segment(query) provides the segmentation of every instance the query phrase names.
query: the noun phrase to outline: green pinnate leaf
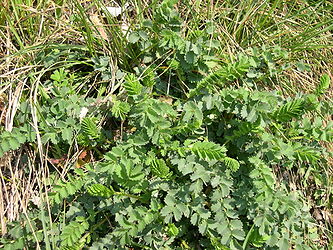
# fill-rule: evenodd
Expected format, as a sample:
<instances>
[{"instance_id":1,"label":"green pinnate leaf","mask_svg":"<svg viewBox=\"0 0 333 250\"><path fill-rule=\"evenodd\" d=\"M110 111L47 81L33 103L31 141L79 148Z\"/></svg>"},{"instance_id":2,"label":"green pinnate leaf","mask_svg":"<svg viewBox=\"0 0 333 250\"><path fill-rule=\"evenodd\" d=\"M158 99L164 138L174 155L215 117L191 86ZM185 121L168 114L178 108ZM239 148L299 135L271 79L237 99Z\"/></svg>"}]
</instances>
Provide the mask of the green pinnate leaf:
<instances>
[{"instance_id":1,"label":"green pinnate leaf","mask_svg":"<svg viewBox=\"0 0 333 250\"><path fill-rule=\"evenodd\" d=\"M150 162L150 167L152 171L153 174L161 178L168 178L170 174L170 170L168 166L166 164L164 160L162 159L153 158Z\"/></svg>"},{"instance_id":2,"label":"green pinnate leaf","mask_svg":"<svg viewBox=\"0 0 333 250\"><path fill-rule=\"evenodd\" d=\"M197 123L198 123L198 126L200 126L202 122L203 118L202 110L202 106L197 104L194 102L190 101L185 104L183 110L184 108L184 115L182 120L185 122L189 122L192 120Z\"/></svg>"},{"instance_id":3,"label":"green pinnate leaf","mask_svg":"<svg viewBox=\"0 0 333 250\"><path fill-rule=\"evenodd\" d=\"M240 55L242 56L239 56L239 60L233 64L228 64L215 71L211 73L200 81L195 89L191 90L190 94L190 97L194 97L196 94L200 93L199 91L203 88L205 88L209 90L212 90L216 88L214 87L223 87L226 83L234 81L242 77L249 71L251 66L250 61L248 57L244 55Z\"/></svg>"},{"instance_id":4,"label":"green pinnate leaf","mask_svg":"<svg viewBox=\"0 0 333 250\"><path fill-rule=\"evenodd\" d=\"M304 101L301 99L297 99L290 101L285 104L279 108L279 109L274 112L273 117L282 122L287 122L291 120L292 118L296 118L303 114L304 110Z\"/></svg>"},{"instance_id":5,"label":"green pinnate leaf","mask_svg":"<svg viewBox=\"0 0 333 250\"><path fill-rule=\"evenodd\" d=\"M144 72L143 81L144 86L149 87L153 87L156 83L155 77L156 78L154 70L150 67L151 68L146 68L148 69Z\"/></svg>"},{"instance_id":6,"label":"green pinnate leaf","mask_svg":"<svg viewBox=\"0 0 333 250\"><path fill-rule=\"evenodd\" d=\"M85 137L93 139L97 139L99 138L101 133L100 134L100 130L98 127L96 123L96 119L91 117L84 117L81 123L81 128L82 132Z\"/></svg>"},{"instance_id":7,"label":"green pinnate leaf","mask_svg":"<svg viewBox=\"0 0 333 250\"><path fill-rule=\"evenodd\" d=\"M330 76L327 74L323 74L325 75L322 75L320 79L320 83L318 85L315 90L315 94L319 96L320 95L324 94L327 89L329 89L330 85Z\"/></svg>"},{"instance_id":8,"label":"green pinnate leaf","mask_svg":"<svg viewBox=\"0 0 333 250\"><path fill-rule=\"evenodd\" d=\"M17 138L11 138L8 140L9 146L10 144L10 149L13 150L18 149L21 145L21 144L18 140Z\"/></svg>"},{"instance_id":9,"label":"green pinnate leaf","mask_svg":"<svg viewBox=\"0 0 333 250\"><path fill-rule=\"evenodd\" d=\"M194 169L194 171L192 175L191 174L191 179L192 181L196 181L196 180L200 179L204 182L206 183L209 182L210 178L210 176L211 172L206 170L204 167L198 164Z\"/></svg>"},{"instance_id":10,"label":"green pinnate leaf","mask_svg":"<svg viewBox=\"0 0 333 250\"><path fill-rule=\"evenodd\" d=\"M129 96L135 96L140 95L143 87L140 83L137 77L133 74L127 74L125 77L125 81L124 85L123 85L126 91Z\"/></svg>"},{"instance_id":11,"label":"green pinnate leaf","mask_svg":"<svg viewBox=\"0 0 333 250\"><path fill-rule=\"evenodd\" d=\"M59 249L61 250L80 250L84 248L85 244L85 243L82 239L82 241L77 242L72 246L64 246Z\"/></svg>"},{"instance_id":12,"label":"green pinnate leaf","mask_svg":"<svg viewBox=\"0 0 333 250\"><path fill-rule=\"evenodd\" d=\"M60 203L65 199L69 197L70 195L74 195L78 190L80 190L83 185L83 182L81 178L70 179L71 176L69 174L69 181L66 182L59 180L56 185L53 185L53 189L52 192L49 192L49 196L53 199L55 203L59 204Z\"/></svg>"},{"instance_id":13,"label":"green pinnate leaf","mask_svg":"<svg viewBox=\"0 0 333 250\"><path fill-rule=\"evenodd\" d=\"M169 223L167 228L167 232L169 236L177 236L179 234L179 230L174 223Z\"/></svg>"},{"instance_id":14,"label":"green pinnate leaf","mask_svg":"<svg viewBox=\"0 0 333 250\"><path fill-rule=\"evenodd\" d=\"M9 140L3 140L1 143L1 150L2 148L3 152L7 152L7 151L11 150L11 146Z\"/></svg>"},{"instance_id":15,"label":"green pinnate leaf","mask_svg":"<svg viewBox=\"0 0 333 250\"><path fill-rule=\"evenodd\" d=\"M62 138L62 139L66 141L70 144L73 138L73 132L74 132L72 128L68 127L64 128L63 128L61 132Z\"/></svg>"},{"instance_id":16,"label":"green pinnate leaf","mask_svg":"<svg viewBox=\"0 0 333 250\"><path fill-rule=\"evenodd\" d=\"M258 248L264 247L263 246L270 238L270 236L266 235L260 235L259 232L258 227L256 227L252 226L251 230L248 233L248 237L247 235L248 241L249 243Z\"/></svg>"},{"instance_id":17,"label":"green pinnate leaf","mask_svg":"<svg viewBox=\"0 0 333 250\"><path fill-rule=\"evenodd\" d=\"M321 156L320 152L317 149L305 146L301 146L299 145L296 150L295 153L297 158L301 161L307 162L313 164L317 163Z\"/></svg>"},{"instance_id":18,"label":"green pinnate leaf","mask_svg":"<svg viewBox=\"0 0 333 250\"><path fill-rule=\"evenodd\" d=\"M207 141L203 141L205 142L197 142L189 146L188 149L192 151L195 154L201 159L210 160L222 160L225 156L226 148L217 144Z\"/></svg>"},{"instance_id":19,"label":"green pinnate leaf","mask_svg":"<svg viewBox=\"0 0 333 250\"><path fill-rule=\"evenodd\" d=\"M54 144L57 144L58 140L57 138L57 134L53 132L48 132L44 134L41 139L44 144L45 144L50 141Z\"/></svg>"},{"instance_id":20,"label":"green pinnate leaf","mask_svg":"<svg viewBox=\"0 0 333 250\"><path fill-rule=\"evenodd\" d=\"M139 164L134 164L133 161L126 159L121 159L121 160L116 168L114 172L114 177L118 184L122 186L127 188L131 188L140 183L144 179L145 175L143 170L143 166Z\"/></svg>"},{"instance_id":21,"label":"green pinnate leaf","mask_svg":"<svg viewBox=\"0 0 333 250\"><path fill-rule=\"evenodd\" d=\"M65 81L65 79L67 75L67 71L66 73L62 67L60 70L55 70L51 76L49 77L53 80L57 82L62 82L64 79Z\"/></svg>"},{"instance_id":22,"label":"green pinnate leaf","mask_svg":"<svg viewBox=\"0 0 333 250\"><path fill-rule=\"evenodd\" d=\"M227 167L228 168L232 170L234 172L238 170L240 166L240 163L236 160L232 158L228 157L224 157L226 158L223 158L223 162Z\"/></svg>"},{"instance_id":23,"label":"green pinnate leaf","mask_svg":"<svg viewBox=\"0 0 333 250\"><path fill-rule=\"evenodd\" d=\"M0 151L1 149L0 155L4 155L2 154L4 153L11 150L15 150L19 148L20 148L21 145L26 142L27 138L26 136L19 131L19 129L15 128L13 128L12 132L6 131L5 131L1 134L0 135Z\"/></svg>"},{"instance_id":24,"label":"green pinnate leaf","mask_svg":"<svg viewBox=\"0 0 333 250\"><path fill-rule=\"evenodd\" d=\"M200 234L205 235L207 231L208 227L208 224L206 220L201 220L201 221L198 226L199 232Z\"/></svg>"},{"instance_id":25,"label":"green pinnate leaf","mask_svg":"<svg viewBox=\"0 0 333 250\"><path fill-rule=\"evenodd\" d=\"M132 43L137 43L135 42L139 41L140 37L139 33L136 31L132 32L131 32L128 38L129 42Z\"/></svg>"},{"instance_id":26,"label":"green pinnate leaf","mask_svg":"<svg viewBox=\"0 0 333 250\"><path fill-rule=\"evenodd\" d=\"M69 246L69 247L73 246L80 240L83 233L89 228L89 224L88 223L85 219L84 217L77 217L75 221L71 221L69 224L64 227L60 236L61 242L61 246Z\"/></svg>"},{"instance_id":27,"label":"green pinnate leaf","mask_svg":"<svg viewBox=\"0 0 333 250\"><path fill-rule=\"evenodd\" d=\"M238 240L244 240L245 236L245 232L242 230L236 229L231 231L232 236Z\"/></svg>"},{"instance_id":28,"label":"green pinnate leaf","mask_svg":"<svg viewBox=\"0 0 333 250\"><path fill-rule=\"evenodd\" d=\"M289 239L285 238L281 238L278 243L279 248L282 249L289 249L290 244L289 243Z\"/></svg>"},{"instance_id":29,"label":"green pinnate leaf","mask_svg":"<svg viewBox=\"0 0 333 250\"><path fill-rule=\"evenodd\" d=\"M163 217L165 222L171 222L173 217L176 221L180 221L182 217L182 211L180 211L177 207L168 205L169 206L164 206L161 210L161 212L160 212Z\"/></svg>"},{"instance_id":30,"label":"green pinnate leaf","mask_svg":"<svg viewBox=\"0 0 333 250\"><path fill-rule=\"evenodd\" d=\"M88 193L93 196L101 197L106 198L108 198L112 196L114 192L109 188L101 184L92 184L86 188Z\"/></svg>"},{"instance_id":31,"label":"green pinnate leaf","mask_svg":"<svg viewBox=\"0 0 333 250\"><path fill-rule=\"evenodd\" d=\"M112 111L111 109L112 115L113 115L117 118L120 118L121 120L125 120L126 116L130 111L130 106L127 102L117 101L119 100L115 101L112 107Z\"/></svg>"}]
</instances>

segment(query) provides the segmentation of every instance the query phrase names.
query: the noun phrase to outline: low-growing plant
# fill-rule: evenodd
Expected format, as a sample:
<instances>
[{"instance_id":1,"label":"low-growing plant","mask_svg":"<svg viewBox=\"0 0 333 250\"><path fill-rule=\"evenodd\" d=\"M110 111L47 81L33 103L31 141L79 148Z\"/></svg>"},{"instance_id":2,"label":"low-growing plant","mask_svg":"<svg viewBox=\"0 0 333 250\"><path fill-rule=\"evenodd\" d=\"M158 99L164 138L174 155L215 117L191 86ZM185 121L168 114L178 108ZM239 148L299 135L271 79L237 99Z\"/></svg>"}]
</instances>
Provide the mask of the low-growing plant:
<instances>
[{"instance_id":1,"label":"low-growing plant","mask_svg":"<svg viewBox=\"0 0 333 250\"><path fill-rule=\"evenodd\" d=\"M56 216L62 206L64 215L52 221L59 230L47 229L47 234L54 234L56 245L66 249L88 246L92 249L120 249L131 247L154 249L166 248L245 249L249 247L287 249L291 247L308 250L318 236L315 224L309 212L309 207L301 193L288 188L289 180L277 178L276 169L296 171L300 168L317 168L326 164L325 158L328 154L318 140L333 141L331 124L321 131L326 135L313 135L306 128L307 115L326 103L319 103L313 96L301 95L294 98L285 98L275 92L250 90L246 87L234 87L230 83L243 77L237 78L221 81L209 75L201 81L224 87L220 90L199 84L201 92L188 99L170 104L154 98L133 74L125 78L124 88L128 96L127 102L121 102L109 112L127 123L128 130L123 133L122 140L105 153L103 161L85 165L84 169L76 169L73 177L60 182L52 188L54 192L51 196L52 213ZM97 146L101 138L94 119L84 118L82 122L82 130L91 144Z\"/></svg>"},{"instance_id":2,"label":"low-growing plant","mask_svg":"<svg viewBox=\"0 0 333 250\"><path fill-rule=\"evenodd\" d=\"M119 45L117 53L124 53L121 70L112 65L111 57L95 53L92 29L84 31L91 57L84 63L96 77L94 91L78 82L77 68L66 67L64 59L59 68L42 76L35 103L23 96L12 132L0 131L0 156L23 145L33 147L46 147L48 155L44 155L51 172L40 191L40 201L32 203L19 221L8 224L9 231L0 240L1 245L6 249L38 248L47 249L300 249L319 248L321 231L311 215L311 201L306 199L320 196L319 192L291 186L291 174L301 179L304 185L324 185L322 173L328 169L331 153L322 145L333 141L333 122L325 122L325 115L332 115L332 103L321 97L330 88L330 77L324 73L313 93L285 97L280 92L264 90L274 86L280 74L295 67L292 63L285 63L289 53L277 46L246 49L236 55L216 55L219 47L212 20L202 24L203 29L188 30L185 34L181 15L173 6L178 1L166 0L151 15L151 20L146 19L128 34L126 49ZM50 58L38 59L50 66L56 64L59 58L69 56L53 50ZM50 167L64 156L68 160L66 168L61 171ZM240 26L235 33L240 38L244 27ZM87 17L80 4L81 19ZM268 22L265 18L261 24L263 29ZM83 66L75 62L76 67Z\"/></svg>"}]
</instances>

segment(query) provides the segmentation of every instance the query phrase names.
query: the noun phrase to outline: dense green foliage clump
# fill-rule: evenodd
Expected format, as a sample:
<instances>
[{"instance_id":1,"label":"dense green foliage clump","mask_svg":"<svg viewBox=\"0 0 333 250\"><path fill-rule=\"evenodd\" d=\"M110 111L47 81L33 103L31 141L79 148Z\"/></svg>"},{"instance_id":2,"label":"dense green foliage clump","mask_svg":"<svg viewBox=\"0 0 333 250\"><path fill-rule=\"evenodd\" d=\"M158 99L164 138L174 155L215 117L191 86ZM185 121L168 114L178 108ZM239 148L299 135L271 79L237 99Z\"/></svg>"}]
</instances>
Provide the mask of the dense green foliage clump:
<instances>
[{"instance_id":1,"label":"dense green foliage clump","mask_svg":"<svg viewBox=\"0 0 333 250\"><path fill-rule=\"evenodd\" d=\"M76 59L86 60L84 65L102 79L100 88L90 96L84 94L88 89L79 90L76 85L85 77L76 72L69 75L66 66L43 77L39 89L39 104L29 105L27 100L21 102L13 131L0 133L0 155L23 146L34 147L49 146L48 157L51 173L40 193L41 200L30 206L30 210L24 214L30 221L22 226L20 222L10 223L8 234L0 240L5 249L35 248L36 245L43 249L287 249L310 249L319 247L319 230L310 212L310 205L301 191L290 186L291 177L288 173L300 173L305 182L310 177L320 181L322 168L326 170L328 157L332 156L321 143L333 141L333 122L324 123L324 116L331 113L332 103L321 98L331 83L326 73L312 94L299 93L292 97L284 97L280 92L264 90L274 84L279 74L296 66L284 62L289 53L278 47L251 48L222 62L216 54L219 44L214 35L214 25L209 21L203 29L185 37L182 31L182 19L173 6L175 1L166 1L154 12L152 20L146 20L128 35L129 46L136 55L132 72L111 68L109 57L104 56L88 58L75 54ZM74 152L73 148L80 152L69 169L60 170L63 154ZM102 84L113 80L111 89Z\"/></svg>"}]
</instances>

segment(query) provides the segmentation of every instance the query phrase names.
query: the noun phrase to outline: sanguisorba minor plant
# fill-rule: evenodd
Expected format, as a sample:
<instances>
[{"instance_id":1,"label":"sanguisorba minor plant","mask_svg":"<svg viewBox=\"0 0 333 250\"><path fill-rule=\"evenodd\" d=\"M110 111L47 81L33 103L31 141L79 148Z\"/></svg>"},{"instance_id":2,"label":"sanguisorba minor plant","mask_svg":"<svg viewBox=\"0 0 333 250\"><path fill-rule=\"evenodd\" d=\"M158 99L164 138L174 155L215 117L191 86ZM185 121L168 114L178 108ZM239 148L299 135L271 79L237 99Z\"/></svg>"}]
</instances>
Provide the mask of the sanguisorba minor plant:
<instances>
[{"instance_id":1,"label":"sanguisorba minor plant","mask_svg":"<svg viewBox=\"0 0 333 250\"><path fill-rule=\"evenodd\" d=\"M310 249L320 247L320 231L310 212L310 204L302 191L291 187L291 173L301 176L305 180L318 179L328 166L327 158L333 155L322 146L322 142L333 142L333 124L324 122L323 115L330 114L333 104L321 97L330 86L329 75L323 75L314 92L286 98L276 91L264 91L262 87L276 82L277 76L294 65L282 64L288 53L280 48L251 48L223 62L215 57L220 44L215 39L213 23L207 22L203 29L184 35L182 21L179 14L173 7L174 1L164 1L160 9L154 11L152 20L146 20L128 35L128 46L133 54L138 55L132 60L137 64L132 72L118 71L116 77L108 56L96 56L84 62L105 82L113 78L115 94L101 101L106 87L88 97L77 89L77 75L68 74L64 69L55 69L49 77L46 73L41 79L39 103L31 107L27 99L21 102L12 132L1 132L0 155L23 146L36 147L36 137L48 147L47 156L51 173L40 192L40 200L34 201L21 219L8 225L8 232L0 241L5 249L37 248L46 249L247 249ZM72 157L77 159L69 169L60 170L62 157L65 153L67 162L75 150L87 154Z\"/></svg>"},{"instance_id":2,"label":"sanguisorba minor plant","mask_svg":"<svg viewBox=\"0 0 333 250\"><path fill-rule=\"evenodd\" d=\"M160 79L151 76L148 87L133 73L126 74L122 86L123 94L112 100L112 106L106 109L110 117L121 122L125 127L121 134L121 140L111 141L97 124L98 116L86 116L74 130L78 131L77 143L98 153L106 149L102 161L92 162L72 170L66 179L57 181L49 194L50 220L43 218L46 204L38 204L38 210L31 210L32 226L13 225L8 238L1 240L9 247L33 247L37 243L43 248L82 249L126 249L130 248L157 249L246 249L250 247L280 249L310 249L316 246L318 237L316 224L309 213L309 207L301 192L288 188L288 176L278 178L277 171L296 171L300 168L319 170L327 164L325 157L330 154L320 145L319 141L332 141L332 123L315 133L309 123L311 115L329 108L333 104L319 101L320 95L329 87L329 78L324 75L315 93L306 95L299 94L293 98L285 98L276 92L254 90L248 85L258 79L250 72L267 70L265 58L241 54L235 62L223 66L203 78L187 94L188 98L169 101L154 97L154 87ZM55 107L47 114L57 120L70 121ZM65 143L67 132L57 137L56 133L51 141L59 145ZM79 112L80 106L66 106L66 110L76 108ZM107 131L107 122L103 129Z\"/></svg>"},{"instance_id":3,"label":"sanguisorba minor plant","mask_svg":"<svg viewBox=\"0 0 333 250\"><path fill-rule=\"evenodd\" d=\"M126 99L114 102L110 114L127 122L128 131L123 133L122 141L114 142L102 161L88 164L72 172L67 181L58 181L49 197L52 208L52 224L46 220L46 234L59 247L66 249L80 249L88 246L92 249L126 249L130 247L152 249L198 249L247 249L247 247L289 249L287 248L311 249L318 236L316 226L309 213L309 209L300 192L291 190L286 186L288 180L276 178L275 171L324 166L327 153L319 144L319 140L332 140L331 125L321 130L321 134L314 134L307 126L307 114L327 104L316 102L316 96L302 95L287 99L274 92L251 91L246 87L233 87L231 82L221 87L223 78L244 81L251 67L249 57L241 57L243 61L232 66L235 71L228 71L232 65L228 65L204 78L188 99L171 104L152 97L151 89L142 85L135 75L128 75L123 86L127 95ZM90 143L99 143L101 133L88 117L82 121L83 136L89 138ZM46 244L42 231L35 230L41 245ZM26 247L34 243L23 237ZM211 92L207 86L219 88ZM319 85L318 93L326 87Z\"/></svg>"}]
</instances>

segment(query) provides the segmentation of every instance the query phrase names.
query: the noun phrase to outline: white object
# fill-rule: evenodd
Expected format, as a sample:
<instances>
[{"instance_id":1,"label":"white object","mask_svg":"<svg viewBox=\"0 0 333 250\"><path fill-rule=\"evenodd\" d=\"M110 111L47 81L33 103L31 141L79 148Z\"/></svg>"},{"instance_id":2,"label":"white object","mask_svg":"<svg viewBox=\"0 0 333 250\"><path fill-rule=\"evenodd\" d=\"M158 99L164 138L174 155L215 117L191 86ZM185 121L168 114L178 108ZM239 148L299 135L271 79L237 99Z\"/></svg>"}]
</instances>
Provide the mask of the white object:
<instances>
[{"instance_id":1,"label":"white object","mask_svg":"<svg viewBox=\"0 0 333 250\"><path fill-rule=\"evenodd\" d=\"M129 35L129 32L130 30L128 25L123 23L122 25L121 23L121 30L124 35L127 35L125 34Z\"/></svg>"},{"instance_id":2,"label":"white object","mask_svg":"<svg viewBox=\"0 0 333 250\"><path fill-rule=\"evenodd\" d=\"M122 7L106 7L107 11L109 12L111 16L116 17L118 16L128 8L129 4L127 3Z\"/></svg>"},{"instance_id":3,"label":"white object","mask_svg":"<svg viewBox=\"0 0 333 250\"><path fill-rule=\"evenodd\" d=\"M88 112L88 108L84 107L83 107L80 112L79 119L80 117L80 121L86 116Z\"/></svg>"}]
</instances>

